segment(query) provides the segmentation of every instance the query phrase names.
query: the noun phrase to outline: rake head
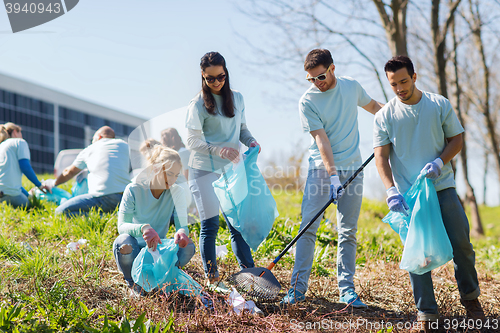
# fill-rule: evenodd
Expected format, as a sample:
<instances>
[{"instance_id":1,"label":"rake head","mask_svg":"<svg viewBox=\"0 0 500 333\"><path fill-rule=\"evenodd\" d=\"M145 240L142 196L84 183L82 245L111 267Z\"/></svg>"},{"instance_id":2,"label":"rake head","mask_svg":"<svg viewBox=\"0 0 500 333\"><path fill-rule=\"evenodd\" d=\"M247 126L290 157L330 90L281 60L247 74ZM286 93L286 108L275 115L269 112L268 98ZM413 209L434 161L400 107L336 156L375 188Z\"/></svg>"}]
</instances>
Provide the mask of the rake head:
<instances>
[{"instance_id":1,"label":"rake head","mask_svg":"<svg viewBox=\"0 0 500 333\"><path fill-rule=\"evenodd\" d=\"M241 292L243 292L252 297L254 297L262 301L272 301L276 299L281 289L281 285L269 269L261 267L255 267L251 268L246 268L239 272L232 275L227 280L237 288Z\"/></svg>"}]
</instances>

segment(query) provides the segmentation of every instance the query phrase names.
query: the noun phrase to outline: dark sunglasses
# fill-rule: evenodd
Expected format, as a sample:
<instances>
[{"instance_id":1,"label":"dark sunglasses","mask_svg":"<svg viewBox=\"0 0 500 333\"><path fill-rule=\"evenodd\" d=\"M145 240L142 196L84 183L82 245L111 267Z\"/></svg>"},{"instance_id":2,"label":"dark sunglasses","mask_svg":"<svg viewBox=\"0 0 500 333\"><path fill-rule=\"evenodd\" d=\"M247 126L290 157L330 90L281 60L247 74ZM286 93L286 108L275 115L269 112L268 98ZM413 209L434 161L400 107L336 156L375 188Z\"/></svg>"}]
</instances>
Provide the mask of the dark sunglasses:
<instances>
[{"instance_id":1,"label":"dark sunglasses","mask_svg":"<svg viewBox=\"0 0 500 333\"><path fill-rule=\"evenodd\" d=\"M203 78L207 81L206 82L211 84L215 82L216 79L219 82L224 82L226 77L226 75L225 74L221 74L216 77L209 76Z\"/></svg>"}]
</instances>

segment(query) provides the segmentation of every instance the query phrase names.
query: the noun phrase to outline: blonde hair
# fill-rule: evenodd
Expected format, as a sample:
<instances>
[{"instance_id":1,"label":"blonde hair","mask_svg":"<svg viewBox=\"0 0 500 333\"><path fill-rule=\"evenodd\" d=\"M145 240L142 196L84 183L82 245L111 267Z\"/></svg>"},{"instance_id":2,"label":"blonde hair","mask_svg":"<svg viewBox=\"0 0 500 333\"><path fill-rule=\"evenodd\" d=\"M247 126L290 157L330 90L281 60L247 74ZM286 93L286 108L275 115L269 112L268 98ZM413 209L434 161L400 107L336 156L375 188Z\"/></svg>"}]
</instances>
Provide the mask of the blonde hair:
<instances>
[{"instance_id":1,"label":"blonde hair","mask_svg":"<svg viewBox=\"0 0 500 333\"><path fill-rule=\"evenodd\" d=\"M9 136L10 137L12 136L12 132L15 130L16 131L21 131L22 129L22 128L14 123L10 122L7 123L3 125Z\"/></svg>"},{"instance_id":2,"label":"blonde hair","mask_svg":"<svg viewBox=\"0 0 500 333\"><path fill-rule=\"evenodd\" d=\"M149 138L150 139L146 139L141 145L139 149L140 153L148 160L154 147L158 145L161 145L161 143L155 139Z\"/></svg>"},{"instance_id":3,"label":"blonde hair","mask_svg":"<svg viewBox=\"0 0 500 333\"><path fill-rule=\"evenodd\" d=\"M0 125L0 143L6 140L6 139L10 138L10 136L7 130L5 125Z\"/></svg>"},{"instance_id":4,"label":"blonde hair","mask_svg":"<svg viewBox=\"0 0 500 333\"><path fill-rule=\"evenodd\" d=\"M174 163L178 163L182 166L180 155L174 150L170 148L159 145L155 145L149 155L148 160L148 164L154 168L154 169L159 168L161 171L161 167L167 165L169 169Z\"/></svg>"}]
</instances>

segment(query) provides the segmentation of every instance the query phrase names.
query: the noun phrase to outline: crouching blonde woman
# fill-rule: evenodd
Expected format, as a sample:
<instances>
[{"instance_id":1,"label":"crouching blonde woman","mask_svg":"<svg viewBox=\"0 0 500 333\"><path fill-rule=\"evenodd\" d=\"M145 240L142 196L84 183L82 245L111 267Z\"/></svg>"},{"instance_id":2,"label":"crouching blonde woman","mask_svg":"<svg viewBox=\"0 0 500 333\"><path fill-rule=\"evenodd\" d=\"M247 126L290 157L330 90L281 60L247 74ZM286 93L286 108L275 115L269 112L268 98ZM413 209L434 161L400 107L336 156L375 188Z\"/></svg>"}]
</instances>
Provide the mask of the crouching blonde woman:
<instances>
[{"instance_id":1,"label":"crouching blonde woman","mask_svg":"<svg viewBox=\"0 0 500 333\"><path fill-rule=\"evenodd\" d=\"M183 166L178 153L172 149L157 145L153 145L149 154L145 154L148 159L148 167L138 176L136 181L128 185L125 190L119 207L118 218L118 230L120 234L113 243L113 250L118 269L122 272L127 285L136 292L142 293L141 287L134 284L131 274L132 265L134 260L142 248L146 246L155 250L157 246L166 236L170 223L171 217L175 209L175 226L177 231L174 236L175 243L179 245L178 258L176 266L181 267L187 264L195 253L195 246L189 235L185 197L182 188L175 183Z\"/></svg>"}]
</instances>

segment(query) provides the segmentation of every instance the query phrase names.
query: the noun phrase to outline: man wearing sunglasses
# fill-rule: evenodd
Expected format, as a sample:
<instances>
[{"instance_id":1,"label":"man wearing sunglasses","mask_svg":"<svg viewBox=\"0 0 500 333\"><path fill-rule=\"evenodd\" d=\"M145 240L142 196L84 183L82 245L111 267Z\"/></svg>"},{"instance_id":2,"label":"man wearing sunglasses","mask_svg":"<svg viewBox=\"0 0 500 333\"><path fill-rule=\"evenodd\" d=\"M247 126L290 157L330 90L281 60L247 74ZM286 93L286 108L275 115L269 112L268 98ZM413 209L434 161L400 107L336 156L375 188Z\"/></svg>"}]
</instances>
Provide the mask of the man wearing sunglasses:
<instances>
[{"instance_id":1,"label":"man wearing sunglasses","mask_svg":"<svg viewBox=\"0 0 500 333\"><path fill-rule=\"evenodd\" d=\"M367 307L359 298L354 289L353 277L355 272L356 240L357 222L361 206L363 187L362 175L358 176L345 191L341 189L342 184L359 168L362 163L359 147L358 114L358 105L374 115L384 105L372 100L358 82L348 77L334 77L335 66L330 52L325 49L314 49L307 56L303 67L308 74L306 78L312 84L299 101L299 112L303 130L310 133L314 140L310 147L309 170L302 205L302 229L331 198L337 206L338 240L337 269L337 277L340 295L340 302L359 308ZM316 235L322 217L321 215L297 242L295 263L291 281L291 288L283 299L281 304L293 304L304 300L313 261Z\"/></svg>"}]
</instances>

